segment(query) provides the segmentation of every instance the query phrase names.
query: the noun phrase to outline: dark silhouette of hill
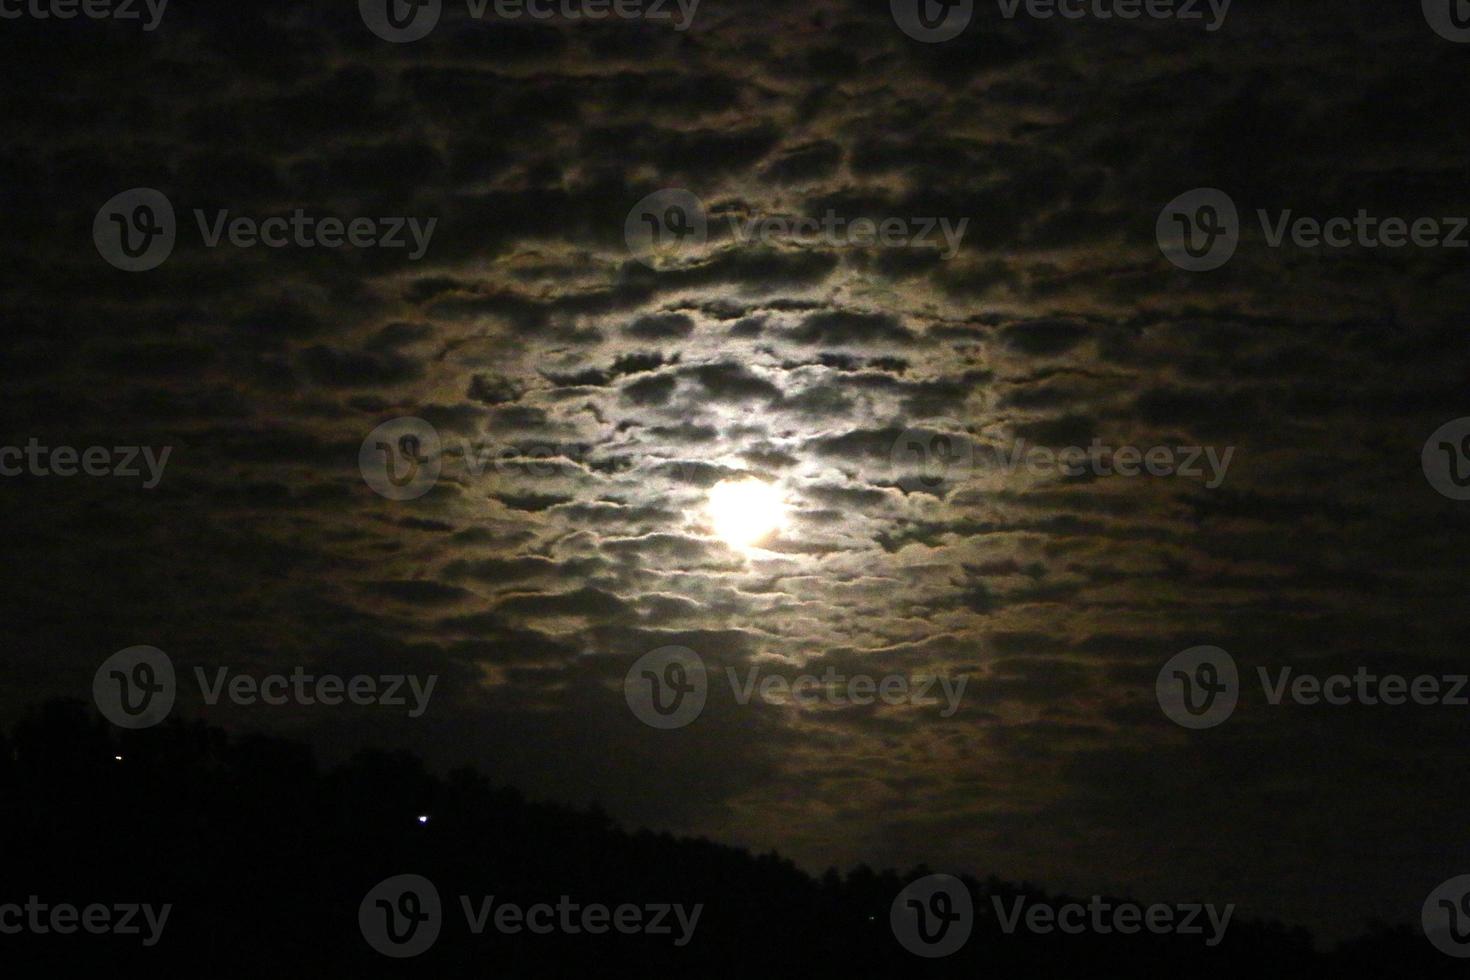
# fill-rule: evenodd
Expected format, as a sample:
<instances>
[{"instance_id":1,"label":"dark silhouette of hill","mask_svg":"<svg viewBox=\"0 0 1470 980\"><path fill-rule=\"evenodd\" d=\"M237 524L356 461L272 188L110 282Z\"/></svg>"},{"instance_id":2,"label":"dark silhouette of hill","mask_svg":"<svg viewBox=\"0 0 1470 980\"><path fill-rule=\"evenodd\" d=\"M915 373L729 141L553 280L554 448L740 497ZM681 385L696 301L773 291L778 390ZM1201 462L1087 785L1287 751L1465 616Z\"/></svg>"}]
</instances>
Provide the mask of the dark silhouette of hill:
<instances>
[{"instance_id":1,"label":"dark silhouette of hill","mask_svg":"<svg viewBox=\"0 0 1470 980\"><path fill-rule=\"evenodd\" d=\"M303 744L261 736L229 737L217 728L178 722L138 732L116 731L79 703L56 702L37 709L0 740L0 907L36 896L46 903L173 905L157 944L145 949L141 936L0 934L0 967L8 977L51 975L61 968L211 977L397 976L718 976L1195 977L1412 977L1465 975L1464 965L1439 953L1408 929L1383 929L1332 952L1315 952L1307 935L1272 923L1232 920L1222 943L1209 949L1201 936L1003 934L990 897L1066 900L1022 885L966 879L976 910L975 930L962 950L942 959L922 959L902 948L889 928L889 908L906 882L930 873L922 867L903 875L863 867L814 879L775 854L756 856L732 847L645 831L626 832L601 812L531 802L470 770L436 778L408 754L370 751L324 773ZM460 895L528 906L567 897L581 905L703 904L691 941L680 948L673 935L471 933L460 905ZM412 873L432 880L442 897L444 922L437 943L414 959L391 959L370 948L359 927L358 910L369 890L388 877Z\"/></svg>"}]
</instances>

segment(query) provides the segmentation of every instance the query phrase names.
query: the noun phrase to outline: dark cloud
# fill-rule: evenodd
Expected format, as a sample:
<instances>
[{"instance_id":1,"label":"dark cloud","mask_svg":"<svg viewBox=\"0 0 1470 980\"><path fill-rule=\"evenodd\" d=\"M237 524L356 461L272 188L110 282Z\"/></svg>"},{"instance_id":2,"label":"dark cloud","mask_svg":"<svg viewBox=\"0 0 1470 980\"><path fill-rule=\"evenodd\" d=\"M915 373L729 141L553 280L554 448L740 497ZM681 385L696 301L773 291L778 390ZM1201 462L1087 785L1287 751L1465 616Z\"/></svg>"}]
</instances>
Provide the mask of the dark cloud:
<instances>
[{"instance_id":1,"label":"dark cloud","mask_svg":"<svg viewBox=\"0 0 1470 980\"><path fill-rule=\"evenodd\" d=\"M628 324L624 331L628 336L645 340L655 340L687 337L694 330L694 322L691 317L683 314L660 314L639 317Z\"/></svg>"},{"instance_id":2,"label":"dark cloud","mask_svg":"<svg viewBox=\"0 0 1470 980\"><path fill-rule=\"evenodd\" d=\"M908 343L914 339L912 333L902 324L897 316L885 313L868 313L840 310L810 314L788 335L792 341L799 344L860 345L876 342Z\"/></svg>"}]
</instances>

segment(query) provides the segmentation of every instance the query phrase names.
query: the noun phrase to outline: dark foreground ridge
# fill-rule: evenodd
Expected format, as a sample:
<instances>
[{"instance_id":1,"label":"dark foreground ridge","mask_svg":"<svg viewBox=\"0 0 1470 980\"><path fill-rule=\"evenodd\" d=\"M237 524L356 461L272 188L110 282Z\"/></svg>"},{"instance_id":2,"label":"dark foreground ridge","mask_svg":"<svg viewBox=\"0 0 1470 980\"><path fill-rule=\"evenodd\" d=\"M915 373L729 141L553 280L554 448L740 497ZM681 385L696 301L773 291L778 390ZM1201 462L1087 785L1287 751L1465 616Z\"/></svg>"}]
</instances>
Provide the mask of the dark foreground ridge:
<instances>
[{"instance_id":1,"label":"dark foreground ridge","mask_svg":"<svg viewBox=\"0 0 1470 980\"><path fill-rule=\"evenodd\" d=\"M964 878L974 906L974 927L963 947L945 958L921 958L900 945L890 924L890 908L907 883L932 873L923 867L903 875L862 868L812 879L783 858L647 831L625 832L602 813L529 802L472 770L435 778L411 754L368 751L330 773L319 771L307 746L260 736L232 738L217 728L179 722L139 732L116 731L76 702L41 707L0 739L0 829L5 843L0 891L0 962L7 976L39 976L63 967L103 971L168 970L158 976L241 977L473 976L808 977L842 976L1069 977L1413 977L1466 975L1464 962L1444 957L1406 927L1383 929L1330 952L1315 952L1305 932L1233 917L1218 946L1208 947L1209 923L1201 935L1004 933L992 902L1089 902L998 881ZM437 937L412 958L390 958L368 944L358 912L384 880L411 873L432 882L442 905ZM557 906L602 906L655 927L645 932L619 931ZM496 929L497 912L508 903L524 913L539 902L551 906L537 935L513 914L505 920L515 932ZM429 908L396 896L381 909L399 916L400 939ZM80 925L98 904L118 926L127 915L133 932L92 934ZM13 930L37 900L42 928ZM702 908L691 930L670 908ZM53 919L52 908L75 905L79 920Z\"/></svg>"}]
</instances>

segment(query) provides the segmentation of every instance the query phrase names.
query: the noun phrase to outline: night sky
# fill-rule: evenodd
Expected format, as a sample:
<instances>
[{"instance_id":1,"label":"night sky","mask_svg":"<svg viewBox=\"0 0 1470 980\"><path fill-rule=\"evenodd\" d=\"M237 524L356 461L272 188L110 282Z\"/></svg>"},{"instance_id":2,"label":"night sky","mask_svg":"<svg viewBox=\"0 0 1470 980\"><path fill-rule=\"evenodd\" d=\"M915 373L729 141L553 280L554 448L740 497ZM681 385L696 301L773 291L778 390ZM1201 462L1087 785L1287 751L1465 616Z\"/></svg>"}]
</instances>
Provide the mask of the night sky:
<instances>
[{"instance_id":1,"label":"night sky","mask_svg":"<svg viewBox=\"0 0 1470 980\"><path fill-rule=\"evenodd\" d=\"M1279 217L1470 217L1469 47L1436 34L1419 5L1236 1L1223 19L1045 20L979 3L964 33L938 44L908 37L885 2L707 0L667 21L473 20L453 1L428 37L398 44L373 35L353 2L173 3L158 22L0 20L3 446L172 447L159 477L20 474L0 479L5 550L0 718L55 697L89 698L98 665L124 647L157 646L179 669L177 716L306 739L328 760L367 744L415 750L437 767L470 763L536 799L601 804L618 820L786 854L806 869L915 863L1065 888L1234 904L1336 938L1375 920L1415 922L1431 888L1470 869L1467 705L1270 705L1256 672L1470 674L1464 577L1470 503L1436 491L1420 458L1433 432L1470 414L1470 248L1272 245ZM205 704L194 672L436 675L428 709ZM959 705L921 704L737 703L725 674L966 677ZM1240 706L1223 725L1189 731L1161 711L1154 684L1169 658L1202 644L1226 650L1240 667ZM629 710L623 680L640 656L671 645L693 650L710 670L708 705L691 725L658 731ZM206 244L216 217L291 217L410 219L402 247ZM1178 268L1155 237L1165 205L1200 187L1222 190L1239 211L1239 247L1218 269ZM114 268L93 238L113 198L135 188L156 189L176 212L173 253L146 272ZM1014 449L1200 447L1199 476L1009 465ZM753 478L775 487L788 509L783 526L746 548L717 535L705 503L713 487ZM409 500L374 491L369 433L406 417L439 475ZM697 198L705 235L642 248L636 204L673 189ZM920 243L742 231L827 215L934 227Z\"/></svg>"}]
</instances>

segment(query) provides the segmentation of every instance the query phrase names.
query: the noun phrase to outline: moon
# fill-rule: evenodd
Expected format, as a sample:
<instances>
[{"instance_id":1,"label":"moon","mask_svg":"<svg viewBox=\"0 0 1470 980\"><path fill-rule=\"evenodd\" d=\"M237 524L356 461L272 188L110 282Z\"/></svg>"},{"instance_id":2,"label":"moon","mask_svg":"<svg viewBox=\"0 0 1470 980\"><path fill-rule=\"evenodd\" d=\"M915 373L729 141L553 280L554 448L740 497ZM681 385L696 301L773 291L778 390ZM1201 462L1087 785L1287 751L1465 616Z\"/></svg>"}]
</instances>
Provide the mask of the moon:
<instances>
[{"instance_id":1,"label":"moon","mask_svg":"<svg viewBox=\"0 0 1470 980\"><path fill-rule=\"evenodd\" d=\"M743 550L751 548L785 526L787 513L787 506L779 487L755 478L721 481L710 489L706 506L706 513L716 534L730 546Z\"/></svg>"}]
</instances>

